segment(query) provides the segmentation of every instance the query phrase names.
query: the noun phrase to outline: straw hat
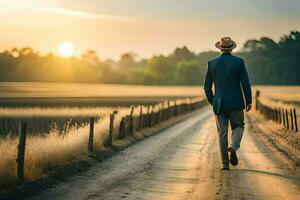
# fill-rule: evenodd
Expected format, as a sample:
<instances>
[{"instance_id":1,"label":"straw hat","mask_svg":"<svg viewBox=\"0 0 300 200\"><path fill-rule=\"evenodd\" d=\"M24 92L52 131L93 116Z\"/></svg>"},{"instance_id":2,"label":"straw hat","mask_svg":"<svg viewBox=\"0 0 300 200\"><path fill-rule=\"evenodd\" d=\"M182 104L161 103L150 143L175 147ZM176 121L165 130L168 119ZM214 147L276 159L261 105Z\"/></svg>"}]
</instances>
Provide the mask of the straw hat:
<instances>
[{"instance_id":1,"label":"straw hat","mask_svg":"<svg viewBox=\"0 0 300 200\"><path fill-rule=\"evenodd\" d=\"M229 37L222 37L220 41L216 42L215 47L216 45L216 49L217 48L224 51L229 51L237 47L236 42L235 42Z\"/></svg>"}]
</instances>

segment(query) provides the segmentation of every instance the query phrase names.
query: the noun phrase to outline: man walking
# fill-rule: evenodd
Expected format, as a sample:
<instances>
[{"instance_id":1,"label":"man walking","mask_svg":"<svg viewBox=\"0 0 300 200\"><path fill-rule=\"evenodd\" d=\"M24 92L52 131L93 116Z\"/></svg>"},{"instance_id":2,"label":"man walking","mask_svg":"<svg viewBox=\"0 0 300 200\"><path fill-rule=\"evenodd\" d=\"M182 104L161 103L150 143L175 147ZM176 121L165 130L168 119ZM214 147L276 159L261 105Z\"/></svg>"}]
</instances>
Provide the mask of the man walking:
<instances>
[{"instance_id":1,"label":"man walking","mask_svg":"<svg viewBox=\"0 0 300 200\"><path fill-rule=\"evenodd\" d=\"M229 161L235 167L238 163L238 158L236 152L239 149L244 130L244 114L243 110L249 111L251 109L252 101L251 88L246 68L243 59L236 57L231 54L233 49L236 48L236 43L229 37L224 37L214 45L220 50L221 55L218 57L208 62L208 67L204 85L205 94L210 104L213 105L213 110L215 114L222 160L223 165L222 170L229 170ZM232 131L232 139L231 144L228 148L228 123L229 121ZM213 93L212 86L214 84L214 91ZM230 152L230 158L229 160L228 152Z\"/></svg>"}]
</instances>

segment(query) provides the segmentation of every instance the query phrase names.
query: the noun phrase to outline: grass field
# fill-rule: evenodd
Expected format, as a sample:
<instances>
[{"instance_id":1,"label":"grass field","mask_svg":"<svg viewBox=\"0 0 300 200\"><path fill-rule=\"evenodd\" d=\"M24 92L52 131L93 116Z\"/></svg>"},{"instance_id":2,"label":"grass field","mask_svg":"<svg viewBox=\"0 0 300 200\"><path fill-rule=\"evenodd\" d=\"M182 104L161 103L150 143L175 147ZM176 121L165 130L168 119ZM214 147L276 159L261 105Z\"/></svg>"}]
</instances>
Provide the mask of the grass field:
<instances>
[{"instance_id":1,"label":"grass field","mask_svg":"<svg viewBox=\"0 0 300 200\"><path fill-rule=\"evenodd\" d=\"M278 101L282 101L282 102L295 104L299 106L300 104L300 86L255 86L253 90L258 89L260 90L262 95L267 96L273 100Z\"/></svg>"},{"instance_id":2,"label":"grass field","mask_svg":"<svg viewBox=\"0 0 300 200\"><path fill-rule=\"evenodd\" d=\"M46 97L51 98L60 97L58 98L67 97L85 97L100 97L105 98L112 97L116 98L117 97L164 97L177 96L181 97L198 96L203 94L202 87L196 87L187 86L189 87L179 86L151 86L129 85L120 85L98 84L87 84L65 83L39 83L23 82L19 83L11 82L4 82L0 84L0 98L41 98Z\"/></svg>"},{"instance_id":3,"label":"grass field","mask_svg":"<svg viewBox=\"0 0 300 200\"><path fill-rule=\"evenodd\" d=\"M5 83L0 83L0 102L6 99L13 100L17 103L23 103L20 101L33 100L36 102L46 100L50 102L55 99L59 100L62 105L64 100L67 103L71 103L76 100L93 103L96 101L107 102L135 101L139 103L148 102L165 99L173 98L188 97L203 96L203 86L147 86L125 85L93 84L58 83L33 83L29 82L19 83ZM261 90L262 94L268 96L273 99L289 102L300 102L300 86L255 86L252 88Z\"/></svg>"},{"instance_id":4,"label":"grass field","mask_svg":"<svg viewBox=\"0 0 300 200\"><path fill-rule=\"evenodd\" d=\"M7 106L13 107L34 106L74 106L78 107L103 106L125 106L157 103L166 100L172 100L184 97L196 97L203 96L203 91L202 87L184 87L162 86L144 86L122 85L94 84L57 83L33 83L29 82L21 83L4 83L0 83L0 107Z\"/></svg>"}]
</instances>

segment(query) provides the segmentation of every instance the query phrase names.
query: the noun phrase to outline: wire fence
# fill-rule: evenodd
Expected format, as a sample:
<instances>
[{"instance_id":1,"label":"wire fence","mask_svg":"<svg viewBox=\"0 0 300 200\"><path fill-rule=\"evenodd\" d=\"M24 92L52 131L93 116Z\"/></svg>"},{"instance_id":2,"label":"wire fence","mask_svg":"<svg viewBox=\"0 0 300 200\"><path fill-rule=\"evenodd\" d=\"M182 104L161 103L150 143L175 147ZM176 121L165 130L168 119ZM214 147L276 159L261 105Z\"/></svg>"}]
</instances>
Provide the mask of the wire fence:
<instances>
[{"instance_id":1,"label":"wire fence","mask_svg":"<svg viewBox=\"0 0 300 200\"><path fill-rule=\"evenodd\" d=\"M260 91L257 90L255 98L256 106L255 108L268 119L273 121L276 123L280 124L286 129L298 132L298 125L296 109L295 107L285 106L284 105L275 107L262 102L260 98Z\"/></svg>"},{"instance_id":2,"label":"wire fence","mask_svg":"<svg viewBox=\"0 0 300 200\"><path fill-rule=\"evenodd\" d=\"M147 111L143 112L143 107L139 106L131 107L131 113L122 117L121 122L115 121L115 116L118 112L117 110L112 112L109 116L109 125L107 134L108 136L104 142L105 146L109 147L113 147L113 142L117 140L123 139L130 136L134 136L135 133L140 131L143 129L153 127L161 123L185 114L190 113L207 105L207 101L203 99L196 98L187 99L179 100L180 104L175 101L171 105L170 101L160 103L146 107ZM27 121L23 121L19 123L19 142L17 150L17 176L20 180L24 180L24 169L25 153L27 129ZM88 153L94 152L94 125L96 121L95 117L91 116L89 120L89 124L88 141L86 145ZM137 115L133 113L136 109L140 109Z\"/></svg>"}]
</instances>

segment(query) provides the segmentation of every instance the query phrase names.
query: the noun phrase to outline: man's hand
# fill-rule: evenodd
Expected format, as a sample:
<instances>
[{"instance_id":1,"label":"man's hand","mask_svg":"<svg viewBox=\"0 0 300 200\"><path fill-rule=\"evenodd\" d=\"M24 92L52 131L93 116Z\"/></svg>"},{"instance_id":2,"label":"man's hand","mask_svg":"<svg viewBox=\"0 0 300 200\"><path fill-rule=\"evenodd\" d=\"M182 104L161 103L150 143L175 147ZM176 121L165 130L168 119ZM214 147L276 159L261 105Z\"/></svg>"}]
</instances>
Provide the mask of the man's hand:
<instances>
[{"instance_id":1,"label":"man's hand","mask_svg":"<svg viewBox=\"0 0 300 200\"><path fill-rule=\"evenodd\" d=\"M246 112L250 111L252 107L252 104L248 104L247 106L246 104Z\"/></svg>"}]
</instances>

